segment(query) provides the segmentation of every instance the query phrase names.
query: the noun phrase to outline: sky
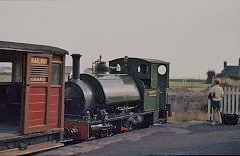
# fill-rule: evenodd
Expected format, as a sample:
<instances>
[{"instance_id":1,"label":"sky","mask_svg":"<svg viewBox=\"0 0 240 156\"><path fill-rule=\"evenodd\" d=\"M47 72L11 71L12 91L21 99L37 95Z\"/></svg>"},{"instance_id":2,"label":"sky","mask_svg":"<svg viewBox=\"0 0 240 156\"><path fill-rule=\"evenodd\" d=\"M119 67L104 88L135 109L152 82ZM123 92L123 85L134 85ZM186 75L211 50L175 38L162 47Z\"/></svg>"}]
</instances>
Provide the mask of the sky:
<instances>
[{"instance_id":1,"label":"sky","mask_svg":"<svg viewBox=\"0 0 240 156\"><path fill-rule=\"evenodd\" d=\"M224 60L229 65L239 65L240 51L240 0L17 0L1 0L0 5L0 40L4 41L19 42L55 46L67 50L71 54L79 54L83 55L81 59L81 73L86 68L91 67L92 62L96 60L102 55L102 60L107 61L126 56L133 57L159 59L165 61L170 62L170 78L188 78L207 79L207 70L213 70L219 74L223 68ZM69 54L66 59L66 65L72 65L72 60Z\"/></svg>"}]
</instances>

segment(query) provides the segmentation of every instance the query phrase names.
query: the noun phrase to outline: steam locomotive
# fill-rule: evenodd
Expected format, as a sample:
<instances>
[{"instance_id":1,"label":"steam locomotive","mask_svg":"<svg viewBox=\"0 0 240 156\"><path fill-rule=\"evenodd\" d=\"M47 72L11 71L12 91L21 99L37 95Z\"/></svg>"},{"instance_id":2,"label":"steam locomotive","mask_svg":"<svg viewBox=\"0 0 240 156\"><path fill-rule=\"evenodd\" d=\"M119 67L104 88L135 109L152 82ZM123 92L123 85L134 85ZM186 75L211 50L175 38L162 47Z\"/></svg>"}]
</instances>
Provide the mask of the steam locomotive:
<instances>
[{"instance_id":1,"label":"steam locomotive","mask_svg":"<svg viewBox=\"0 0 240 156\"><path fill-rule=\"evenodd\" d=\"M150 59L130 58L126 57L109 61L109 65L100 59L94 62L93 65L91 74L84 73L79 75L79 65L81 54L73 54L73 78L66 82L65 89L65 137L74 137L74 139L88 139L92 137L102 137L129 130L147 127L157 121L166 122L168 114L169 108L167 104L167 94L166 90L168 86L169 63L163 61Z\"/></svg>"},{"instance_id":2,"label":"steam locomotive","mask_svg":"<svg viewBox=\"0 0 240 156\"><path fill-rule=\"evenodd\" d=\"M112 60L108 62L103 61L101 57L92 63L91 72L80 74L80 54L72 54L72 76L67 80L64 79L65 75L65 57L70 53L66 50L51 46L23 43L0 41L0 63L11 65L10 71L1 72L1 76L11 77L8 79L0 79L0 121L0 155L6 155L25 154L57 147L64 146L64 142L76 140L88 140L94 138L106 137L114 134L140 128L144 128L156 122L167 122L167 117L171 115L171 110L167 97L167 91L169 80L169 62L153 59L123 57Z\"/></svg>"}]
</instances>

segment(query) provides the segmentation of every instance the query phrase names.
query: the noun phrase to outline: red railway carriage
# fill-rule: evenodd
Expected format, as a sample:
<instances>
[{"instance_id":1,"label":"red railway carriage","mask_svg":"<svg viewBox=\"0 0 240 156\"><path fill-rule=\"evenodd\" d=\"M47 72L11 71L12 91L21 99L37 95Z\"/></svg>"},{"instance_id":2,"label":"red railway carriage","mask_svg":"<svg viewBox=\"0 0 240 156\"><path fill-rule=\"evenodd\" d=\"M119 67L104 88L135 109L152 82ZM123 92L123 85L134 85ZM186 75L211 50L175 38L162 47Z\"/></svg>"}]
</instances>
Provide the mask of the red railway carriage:
<instances>
[{"instance_id":1,"label":"red railway carriage","mask_svg":"<svg viewBox=\"0 0 240 156\"><path fill-rule=\"evenodd\" d=\"M2 76L0 80L0 151L17 148L24 149L33 145L49 141L61 140L64 127L64 87L65 57L68 53L68 51L58 48L49 46L10 42L0 41L0 62L2 66L10 66L8 70L0 72Z\"/></svg>"}]
</instances>

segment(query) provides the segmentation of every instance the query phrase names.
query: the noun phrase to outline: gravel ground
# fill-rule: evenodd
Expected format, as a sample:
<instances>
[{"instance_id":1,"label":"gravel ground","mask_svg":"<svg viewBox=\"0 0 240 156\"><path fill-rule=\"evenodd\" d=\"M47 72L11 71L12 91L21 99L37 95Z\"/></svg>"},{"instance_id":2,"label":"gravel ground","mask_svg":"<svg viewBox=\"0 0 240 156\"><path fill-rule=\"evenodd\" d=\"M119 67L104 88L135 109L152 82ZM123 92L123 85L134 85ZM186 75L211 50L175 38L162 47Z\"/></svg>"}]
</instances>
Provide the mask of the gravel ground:
<instances>
[{"instance_id":1,"label":"gravel ground","mask_svg":"<svg viewBox=\"0 0 240 156\"><path fill-rule=\"evenodd\" d=\"M35 155L70 155L93 156L119 156L126 156L165 155L224 155L228 154L232 155L235 154L239 155L240 153L239 146L240 148L240 125L218 125L212 126L209 122L193 121L188 122L170 122L163 124L156 124L148 128L125 133L119 134L113 136L95 140L80 143L37 154Z\"/></svg>"}]
</instances>

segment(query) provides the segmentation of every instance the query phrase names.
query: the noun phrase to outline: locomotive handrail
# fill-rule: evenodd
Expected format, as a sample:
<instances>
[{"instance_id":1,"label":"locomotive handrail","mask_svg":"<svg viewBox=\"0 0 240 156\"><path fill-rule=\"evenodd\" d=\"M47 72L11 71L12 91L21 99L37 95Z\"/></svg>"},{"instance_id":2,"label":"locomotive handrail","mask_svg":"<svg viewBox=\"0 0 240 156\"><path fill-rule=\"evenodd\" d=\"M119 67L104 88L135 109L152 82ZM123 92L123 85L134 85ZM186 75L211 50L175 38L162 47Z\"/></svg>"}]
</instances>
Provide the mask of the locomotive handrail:
<instances>
[{"instance_id":1,"label":"locomotive handrail","mask_svg":"<svg viewBox=\"0 0 240 156\"><path fill-rule=\"evenodd\" d=\"M126 76L128 74L112 74L110 75L121 76ZM95 74L98 76L109 76L109 74Z\"/></svg>"}]
</instances>

